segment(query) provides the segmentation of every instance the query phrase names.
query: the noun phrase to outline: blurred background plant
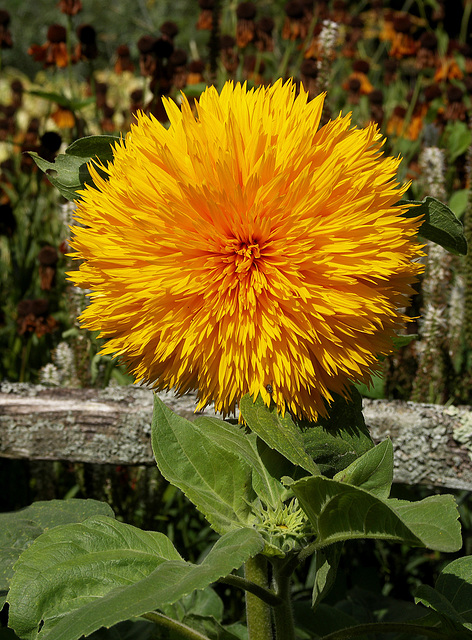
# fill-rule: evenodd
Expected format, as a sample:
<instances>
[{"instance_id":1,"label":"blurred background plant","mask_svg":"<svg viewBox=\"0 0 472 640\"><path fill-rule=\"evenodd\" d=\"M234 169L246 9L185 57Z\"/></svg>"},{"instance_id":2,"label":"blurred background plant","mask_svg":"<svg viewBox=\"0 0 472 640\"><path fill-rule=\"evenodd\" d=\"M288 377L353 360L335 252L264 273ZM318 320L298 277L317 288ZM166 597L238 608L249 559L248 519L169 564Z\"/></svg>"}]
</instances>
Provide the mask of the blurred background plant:
<instances>
[{"instance_id":1,"label":"blurred background plant","mask_svg":"<svg viewBox=\"0 0 472 640\"><path fill-rule=\"evenodd\" d=\"M241 2L223 0L147 0L100 3L83 0L37 3L20 0L0 0L0 380L40 382L51 386L127 384L133 380L113 359L99 355L101 341L80 327L76 319L86 303L86 296L66 282L66 272L76 267L67 256L73 205L64 201L27 154L32 150L51 163L77 137L94 134L117 135L128 130L137 109L150 113L167 126L163 96L179 102L182 90L192 101L210 82L220 88L227 79L247 82L251 86L293 76L312 96L327 90L323 122L342 111L351 111L354 126L375 122L386 137L385 152L403 157L399 179L412 181L407 197L418 201L429 195L446 202L463 223L472 247L471 146L472 43L469 22L472 2L424 0L400 2L332 0L265 0ZM412 319L404 334L419 334L384 360L383 371L363 393L369 396L455 404L472 404L472 254L459 258L428 242L425 274L408 314ZM189 560L195 560L208 549L208 526L182 495L163 481L156 469L92 467L88 465L45 464L10 461L0 469L0 480L5 489L2 510L16 509L35 499L58 497L92 497L109 500L120 517L133 524L163 531L186 549ZM438 554L391 548L384 544L359 542L357 550L341 560L361 582L340 572L332 597L347 597L346 612L352 606L363 607L367 596L359 587L390 597L421 581L432 584L442 562ZM467 554L472 552L472 519L468 493L459 493ZM310 567L298 583L300 599L314 579ZM364 551L374 549L376 564L370 573ZM232 602L229 610L240 612L241 602ZM389 605L379 599L379 612ZM398 495L413 489L397 488Z\"/></svg>"}]
</instances>

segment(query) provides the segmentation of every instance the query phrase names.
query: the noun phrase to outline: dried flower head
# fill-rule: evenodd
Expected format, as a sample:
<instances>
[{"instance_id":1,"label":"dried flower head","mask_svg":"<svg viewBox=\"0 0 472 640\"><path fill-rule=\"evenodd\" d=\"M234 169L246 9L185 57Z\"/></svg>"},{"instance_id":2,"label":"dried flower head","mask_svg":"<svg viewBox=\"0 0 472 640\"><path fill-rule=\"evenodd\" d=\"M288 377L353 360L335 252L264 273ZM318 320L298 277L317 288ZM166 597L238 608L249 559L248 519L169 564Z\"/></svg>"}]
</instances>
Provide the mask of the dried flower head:
<instances>
[{"instance_id":1,"label":"dried flower head","mask_svg":"<svg viewBox=\"0 0 472 640\"><path fill-rule=\"evenodd\" d=\"M82 190L76 218L82 226L74 228L73 255L84 262L70 276L76 285L91 289L91 302L82 315L82 324L109 339L102 352L121 354L139 380L147 380L157 389L175 388L179 394L196 388L201 408L213 401L217 410L229 413L244 394L261 395L266 403L311 419L324 412L333 392L347 396L351 381L368 380L377 367L377 355L392 352L392 337L405 318L398 309L404 307L421 266L412 260L422 253L414 238L420 221L402 216L405 208L397 204L406 187L399 186L395 177L400 160L382 156L382 137L374 124L362 129L352 128L350 116L340 116L317 131L323 106L323 94L310 101L303 88L279 80L272 86L248 91L245 86L226 83L220 94L211 86L201 95L194 114L184 96L181 111L173 101L164 99L170 123L169 129L141 113L126 138L114 146L114 162L106 167L107 181L91 166L95 186Z\"/></svg>"}]
</instances>

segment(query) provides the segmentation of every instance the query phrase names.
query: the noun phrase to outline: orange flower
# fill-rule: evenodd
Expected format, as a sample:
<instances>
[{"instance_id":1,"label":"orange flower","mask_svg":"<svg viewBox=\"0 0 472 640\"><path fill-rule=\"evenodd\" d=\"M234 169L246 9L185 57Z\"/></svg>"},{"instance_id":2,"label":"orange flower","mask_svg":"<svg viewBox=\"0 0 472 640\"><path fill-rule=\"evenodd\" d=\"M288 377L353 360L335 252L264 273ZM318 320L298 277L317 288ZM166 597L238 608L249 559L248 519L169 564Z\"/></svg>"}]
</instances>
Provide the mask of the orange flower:
<instances>
[{"instance_id":1,"label":"orange flower","mask_svg":"<svg viewBox=\"0 0 472 640\"><path fill-rule=\"evenodd\" d=\"M453 57L448 57L441 60L440 64L437 69L434 76L434 81L437 82L456 79L463 79L463 74L456 61Z\"/></svg>"},{"instance_id":2,"label":"orange flower","mask_svg":"<svg viewBox=\"0 0 472 640\"><path fill-rule=\"evenodd\" d=\"M75 118L73 112L63 107L58 106L56 110L51 114L51 117L57 126L61 129L70 128L74 127L75 123Z\"/></svg>"},{"instance_id":3,"label":"orange flower","mask_svg":"<svg viewBox=\"0 0 472 640\"><path fill-rule=\"evenodd\" d=\"M28 50L28 54L33 56L34 60L39 62L43 62L44 67L55 66L63 68L67 66L69 60L66 42L66 30L62 25L54 24L49 27L47 35L47 42L42 45L33 44Z\"/></svg>"}]
</instances>

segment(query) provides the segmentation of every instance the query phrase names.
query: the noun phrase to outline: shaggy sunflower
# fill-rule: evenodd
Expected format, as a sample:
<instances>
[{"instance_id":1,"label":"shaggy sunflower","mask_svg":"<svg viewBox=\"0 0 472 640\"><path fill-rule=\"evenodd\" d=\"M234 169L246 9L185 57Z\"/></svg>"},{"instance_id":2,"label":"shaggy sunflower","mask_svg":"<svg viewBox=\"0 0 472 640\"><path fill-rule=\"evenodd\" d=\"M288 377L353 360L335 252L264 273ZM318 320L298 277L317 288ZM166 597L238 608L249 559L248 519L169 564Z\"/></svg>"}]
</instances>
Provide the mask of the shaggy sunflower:
<instances>
[{"instance_id":1,"label":"shaggy sunflower","mask_svg":"<svg viewBox=\"0 0 472 640\"><path fill-rule=\"evenodd\" d=\"M117 354L127 361L138 380L149 381L156 389L198 390L199 409L213 401L217 410L230 413L243 394L260 395L268 405L272 399L282 413L287 406L295 415L315 420L335 393L346 396L351 382L368 382L377 365L377 355L391 353L393 335L405 319L398 309L405 306L421 266L413 260L422 253L414 239L420 221L402 216L406 208L396 204L406 188L394 179L400 160L381 155L382 139L374 124L362 129L352 128L349 116L340 116L318 130L324 95L308 102L306 92L280 80L272 86L250 90L227 82L220 94L212 87L202 94L194 114L184 96L181 110L171 99L166 102L170 128L141 113L125 139L115 145L113 163L106 168L107 181L91 166L95 186L81 192L73 243L74 256L84 261L70 276L76 285L91 289L91 303L82 315L83 325L109 339L102 352Z\"/></svg>"}]
</instances>

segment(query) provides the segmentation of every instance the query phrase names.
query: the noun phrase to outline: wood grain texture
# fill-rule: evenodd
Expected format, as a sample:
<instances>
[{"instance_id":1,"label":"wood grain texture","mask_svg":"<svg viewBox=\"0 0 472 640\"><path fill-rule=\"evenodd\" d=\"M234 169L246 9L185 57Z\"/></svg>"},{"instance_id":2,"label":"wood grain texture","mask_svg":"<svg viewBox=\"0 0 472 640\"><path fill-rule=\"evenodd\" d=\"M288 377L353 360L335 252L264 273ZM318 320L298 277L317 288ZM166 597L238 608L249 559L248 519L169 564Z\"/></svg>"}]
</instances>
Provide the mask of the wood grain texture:
<instances>
[{"instance_id":1,"label":"wood grain texture","mask_svg":"<svg viewBox=\"0 0 472 640\"><path fill-rule=\"evenodd\" d=\"M88 389L56 388L1 382L0 387L0 457L23 458L34 460L65 460L79 462L131 465L153 465L150 437L153 397L152 390L136 387L110 387L104 390ZM431 486L472 490L472 409L468 407L448 407L407 402L378 400L364 400L364 416L376 442L390 436L395 449L395 481L410 484L425 484ZM177 413L189 419L194 418L195 396L189 395L179 398L169 393L159 393L160 398ZM212 415L211 410L206 410L205 415Z\"/></svg>"}]
</instances>

